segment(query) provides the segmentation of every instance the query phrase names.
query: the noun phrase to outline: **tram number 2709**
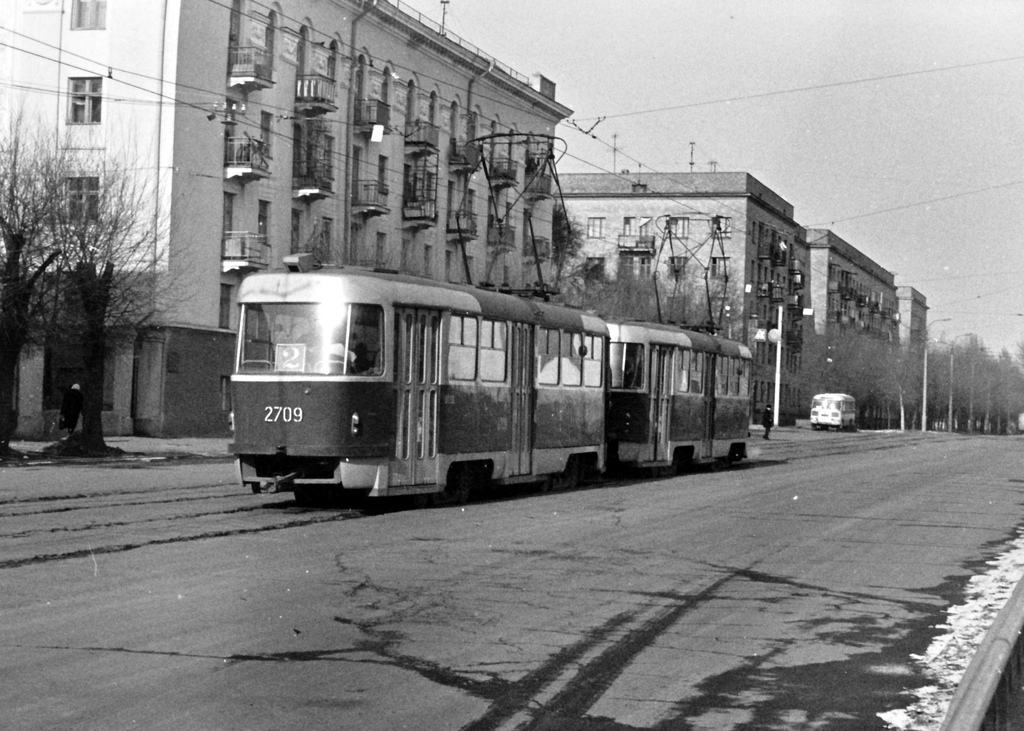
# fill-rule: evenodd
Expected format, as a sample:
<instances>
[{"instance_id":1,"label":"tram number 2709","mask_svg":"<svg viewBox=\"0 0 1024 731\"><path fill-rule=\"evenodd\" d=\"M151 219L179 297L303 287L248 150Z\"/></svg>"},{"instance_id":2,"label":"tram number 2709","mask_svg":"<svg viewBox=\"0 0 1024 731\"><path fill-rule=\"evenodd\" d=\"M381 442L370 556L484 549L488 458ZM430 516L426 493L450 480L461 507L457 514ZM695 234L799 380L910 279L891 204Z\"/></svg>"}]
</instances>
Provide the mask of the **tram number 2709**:
<instances>
[{"instance_id":1,"label":"tram number 2709","mask_svg":"<svg viewBox=\"0 0 1024 731\"><path fill-rule=\"evenodd\" d=\"M264 421L269 423L280 422L301 422L303 419L303 409L299 407L266 406L265 409Z\"/></svg>"}]
</instances>

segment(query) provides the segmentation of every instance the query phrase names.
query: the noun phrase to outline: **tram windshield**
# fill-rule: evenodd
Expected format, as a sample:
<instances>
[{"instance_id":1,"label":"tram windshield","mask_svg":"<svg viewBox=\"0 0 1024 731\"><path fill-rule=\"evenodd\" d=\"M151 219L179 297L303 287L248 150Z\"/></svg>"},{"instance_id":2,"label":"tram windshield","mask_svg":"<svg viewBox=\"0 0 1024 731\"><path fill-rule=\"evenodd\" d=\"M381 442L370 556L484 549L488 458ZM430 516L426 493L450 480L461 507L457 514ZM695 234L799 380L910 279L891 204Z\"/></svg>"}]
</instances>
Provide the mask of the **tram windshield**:
<instances>
[{"instance_id":1,"label":"tram windshield","mask_svg":"<svg viewBox=\"0 0 1024 731\"><path fill-rule=\"evenodd\" d=\"M250 303L243 305L241 335L242 341L237 373L330 374L372 376L383 373L383 311L380 306L363 304L307 303Z\"/></svg>"}]
</instances>

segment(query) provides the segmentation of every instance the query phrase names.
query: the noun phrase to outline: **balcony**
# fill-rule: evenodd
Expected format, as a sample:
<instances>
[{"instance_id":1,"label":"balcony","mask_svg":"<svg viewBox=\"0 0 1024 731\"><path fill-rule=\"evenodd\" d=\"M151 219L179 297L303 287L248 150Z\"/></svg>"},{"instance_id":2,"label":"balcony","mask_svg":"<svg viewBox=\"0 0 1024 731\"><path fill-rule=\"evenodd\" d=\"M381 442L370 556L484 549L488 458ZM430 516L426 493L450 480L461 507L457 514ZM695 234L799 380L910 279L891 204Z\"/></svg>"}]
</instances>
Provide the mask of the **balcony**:
<instances>
[{"instance_id":1,"label":"balcony","mask_svg":"<svg viewBox=\"0 0 1024 731\"><path fill-rule=\"evenodd\" d=\"M390 112L390 106L379 100L369 99L356 101L354 109L354 119L355 131L360 134L372 134L374 127L382 127L383 134L389 134Z\"/></svg>"},{"instance_id":2,"label":"balcony","mask_svg":"<svg viewBox=\"0 0 1024 731\"><path fill-rule=\"evenodd\" d=\"M307 116L319 116L331 112L337 111L338 107L336 103L336 81L330 78L319 74L306 74L297 76L296 83L295 110Z\"/></svg>"},{"instance_id":3,"label":"balcony","mask_svg":"<svg viewBox=\"0 0 1024 731\"><path fill-rule=\"evenodd\" d=\"M518 163L508 158L495 158L488 167L489 178L492 188L498 190L514 186L517 182L518 167Z\"/></svg>"},{"instance_id":4,"label":"balcony","mask_svg":"<svg viewBox=\"0 0 1024 731\"><path fill-rule=\"evenodd\" d=\"M354 185L352 204L352 212L368 217L383 215L389 213L388 202L389 191L388 186L378 181L359 181Z\"/></svg>"},{"instance_id":5,"label":"balcony","mask_svg":"<svg viewBox=\"0 0 1024 731\"><path fill-rule=\"evenodd\" d=\"M470 144L457 142L453 139L449 154L449 170L453 173L472 173L480 163L481 159L481 153L479 147Z\"/></svg>"},{"instance_id":6,"label":"balcony","mask_svg":"<svg viewBox=\"0 0 1024 731\"><path fill-rule=\"evenodd\" d=\"M423 228L435 225L437 220L437 211L436 200L428 196L411 196L403 199L403 221L407 224L406 228Z\"/></svg>"},{"instance_id":7,"label":"balcony","mask_svg":"<svg viewBox=\"0 0 1024 731\"><path fill-rule=\"evenodd\" d=\"M619 249L637 250L644 251L653 252L655 248L655 236L644 234L620 234L618 237L618 245Z\"/></svg>"},{"instance_id":8,"label":"balcony","mask_svg":"<svg viewBox=\"0 0 1024 731\"><path fill-rule=\"evenodd\" d=\"M472 210L449 210L447 218L446 228L446 232L449 236L456 237L466 240L472 240L477 238L478 232L477 216Z\"/></svg>"},{"instance_id":9,"label":"balcony","mask_svg":"<svg viewBox=\"0 0 1024 731\"><path fill-rule=\"evenodd\" d=\"M273 86L273 61L272 56L266 49L250 46L245 47L229 47L228 85L246 93L265 89Z\"/></svg>"},{"instance_id":10,"label":"balcony","mask_svg":"<svg viewBox=\"0 0 1024 731\"><path fill-rule=\"evenodd\" d=\"M526 185L525 194L526 198L532 202L547 199L552 197L551 189L553 180L549 174L538 173L529 178Z\"/></svg>"},{"instance_id":11,"label":"balcony","mask_svg":"<svg viewBox=\"0 0 1024 731\"><path fill-rule=\"evenodd\" d=\"M487 236L487 245L506 250L513 248L516 234L516 228L512 226L506 225L500 226L492 224L488 227Z\"/></svg>"},{"instance_id":12,"label":"balcony","mask_svg":"<svg viewBox=\"0 0 1024 731\"><path fill-rule=\"evenodd\" d=\"M773 303L780 303L784 301L785 295L783 288L780 284L772 283L770 286L771 293L770 298Z\"/></svg>"},{"instance_id":13,"label":"balcony","mask_svg":"<svg viewBox=\"0 0 1024 731\"><path fill-rule=\"evenodd\" d=\"M270 260L270 247L265 234L257 234L239 231L228 231L223 233L222 244L222 271L266 269Z\"/></svg>"},{"instance_id":14,"label":"balcony","mask_svg":"<svg viewBox=\"0 0 1024 731\"><path fill-rule=\"evenodd\" d=\"M412 155L438 154L440 139L440 131L437 126L420 120L416 120L406 125L404 138L406 155Z\"/></svg>"},{"instance_id":15,"label":"balcony","mask_svg":"<svg viewBox=\"0 0 1024 731\"><path fill-rule=\"evenodd\" d=\"M804 286L804 277L802 271L795 271L790 268L790 280L792 288L797 289L802 289Z\"/></svg>"},{"instance_id":16,"label":"balcony","mask_svg":"<svg viewBox=\"0 0 1024 731\"><path fill-rule=\"evenodd\" d=\"M788 309L796 311L802 311L804 307L803 302L803 296L798 294L792 294L787 297L787 305Z\"/></svg>"},{"instance_id":17,"label":"balcony","mask_svg":"<svg viewBox=\"0 0 1024 731\"><path fill-rule=\"evenodd\" d=\"M293 171L293 198L310 201L323 199L333 193L333 167L330 162L319 160L297 161Z\"/></svg>"},{"instance_id":18,"label":"balcony","mask_svg":"<svg viewBox=\"0 0 1024 731\"><path fill-rule=\"evenodd\" d=\"M257 139L247 136L241 137L230 137L226 139L225 156L225 179L236 179L243 183L269 177L269 160L265 152L266 148L262 140Z\"/></svg>"}]
</instances>

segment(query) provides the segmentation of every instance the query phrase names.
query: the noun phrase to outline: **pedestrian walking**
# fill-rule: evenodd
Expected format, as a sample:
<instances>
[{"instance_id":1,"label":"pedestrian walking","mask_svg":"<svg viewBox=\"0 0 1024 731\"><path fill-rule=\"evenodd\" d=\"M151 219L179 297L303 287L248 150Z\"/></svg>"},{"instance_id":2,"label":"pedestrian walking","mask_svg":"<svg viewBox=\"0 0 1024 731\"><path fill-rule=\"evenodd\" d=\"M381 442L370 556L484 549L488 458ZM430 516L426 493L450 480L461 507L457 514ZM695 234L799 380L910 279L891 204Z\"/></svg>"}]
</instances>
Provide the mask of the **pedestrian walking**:
<instances>
[{"instance_id":1,"label":"pedestrian walking","mask_svg":"<svg viewBox=\"0 0 1024 731\"><path fill-rule=\"evenodd\" d=\"M771 405L766 405L762 417L762 425L764 428L764 439L768 441L769 437L770 431L774 424L774 415Z\"/></svg>"},{"instance_id":2,"label":"pedestrian walking","mask_svg":"<svg viewBox=\"0 0 1024 731\"><path fill-rule=\"evenodd\" d=\"M69 388L65 393L63 397L60 411L59 428L67 430L69 438L74 431L76 427L83 408L83 397L80 389L80 385L76 383Z\"/></svg>"}]
</instances>

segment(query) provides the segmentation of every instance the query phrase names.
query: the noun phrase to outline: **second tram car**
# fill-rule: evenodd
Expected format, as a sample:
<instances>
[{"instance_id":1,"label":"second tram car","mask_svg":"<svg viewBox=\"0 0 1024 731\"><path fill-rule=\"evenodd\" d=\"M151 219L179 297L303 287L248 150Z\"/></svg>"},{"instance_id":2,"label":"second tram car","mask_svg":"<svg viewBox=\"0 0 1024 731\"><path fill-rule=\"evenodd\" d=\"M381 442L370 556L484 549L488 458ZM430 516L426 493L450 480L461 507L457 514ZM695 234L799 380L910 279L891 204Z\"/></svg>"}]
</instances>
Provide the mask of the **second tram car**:
<instances>
[{"instance_id":1,"label":"second tram car","mask_svg":"<svg viewBox=\"0 0 1024 731\"><path fill-rule=\"evenodd\" d=\"M528 482L573 486L585 472L602 472L609 453L615 462L635 466L682 466L710 459L745 457L749 415L747 393L750 351L741 344L671 326L603 319L574 309L486 289L364 269L332 268L308 271L294 258L287 271L251 275L238 291L241 309L235 371L232 377L234 451L242 483L256 492L294 491L298 503L315 503L341 493L381 497L414 495L425 501L464 501L474 486Z\"/></svg>"},{"instance_id":2,"label":"second tram car","mask_svg":"<svg viewBox=\"0 0 1024 731\"><path fill-rule=\"evenodd\" d=\"M749 426L748 388L751 352L742 344L668 325L609 319L609 376L606 423L609 463L638 467L672 467L678 472L691 464L720 459L735 461L745 457Z\"/></svg>"}]
</instances>

